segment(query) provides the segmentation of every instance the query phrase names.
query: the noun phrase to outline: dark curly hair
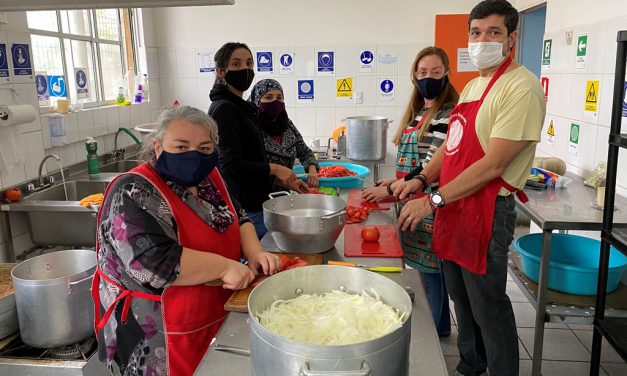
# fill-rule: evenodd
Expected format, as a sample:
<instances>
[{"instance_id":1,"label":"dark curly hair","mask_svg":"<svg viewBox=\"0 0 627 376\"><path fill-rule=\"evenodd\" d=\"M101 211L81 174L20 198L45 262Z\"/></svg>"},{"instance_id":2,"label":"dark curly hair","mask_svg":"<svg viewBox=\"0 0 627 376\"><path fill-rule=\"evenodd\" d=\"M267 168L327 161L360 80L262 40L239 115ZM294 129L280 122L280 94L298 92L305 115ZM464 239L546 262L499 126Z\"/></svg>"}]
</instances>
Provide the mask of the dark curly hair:
<instances>
[{"instance_id":1,"label":"dark curly hair","mask_svg":"<svg viewBox=\"0 0 627 376\"><path fill-rule=\"evenodd\" d=\"M470 13L468 22L469 30L472 20L478 19L482 19L494 14L504 16L504 21L509 34L517 30L519 15L517 10L506 0L485 0L475 6Z\"/></svg>"}]
</instances>

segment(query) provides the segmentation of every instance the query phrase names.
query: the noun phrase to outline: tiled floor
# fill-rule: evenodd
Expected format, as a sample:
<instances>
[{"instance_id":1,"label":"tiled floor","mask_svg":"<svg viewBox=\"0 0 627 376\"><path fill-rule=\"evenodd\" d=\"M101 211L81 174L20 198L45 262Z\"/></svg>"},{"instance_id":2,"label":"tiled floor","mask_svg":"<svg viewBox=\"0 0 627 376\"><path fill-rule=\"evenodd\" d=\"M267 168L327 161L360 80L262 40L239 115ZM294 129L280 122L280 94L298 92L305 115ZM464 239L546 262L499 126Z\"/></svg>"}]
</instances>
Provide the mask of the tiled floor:
<instances>
[{"instance_id":1,"label":"tiled floor","mask_svg":"<svg viewBox=\"0 0 627 376\"><path fill-rule=\"evenodd\" d=\"M589 374L590 351L592 340L592 327L583 325L546 324L545 335L543 350L542 375L547 376L581 376ZM532 364L530 355L533 351L533 346L535 315L535 309L512 279L508 277L507 291L513 305L518 329L520 357L520 376L531 375ZM604 342L602 351L600 375L619 376L627 375L627 365L606 341ZM453 327L450 337L441 338L440 342L449 373L453 370L459 361L459 354L456 347L457 330L455 316L453 311L452 316ZM454 303L450 302L451 310L454 311Z\"/></svg>"}]
</instances>

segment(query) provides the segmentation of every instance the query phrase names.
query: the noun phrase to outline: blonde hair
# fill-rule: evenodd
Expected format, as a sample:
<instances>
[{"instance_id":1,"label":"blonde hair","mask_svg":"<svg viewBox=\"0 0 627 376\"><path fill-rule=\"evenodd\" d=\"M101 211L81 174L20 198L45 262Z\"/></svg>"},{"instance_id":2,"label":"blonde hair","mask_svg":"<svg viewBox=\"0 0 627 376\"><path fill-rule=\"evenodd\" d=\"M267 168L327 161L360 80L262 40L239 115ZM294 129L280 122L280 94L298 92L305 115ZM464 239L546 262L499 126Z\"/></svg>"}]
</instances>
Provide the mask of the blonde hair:
<instances>
[{"instance_id":1,"label":"blonde hair","mask_svg":"<svg viewBox=\"0 0 627 376\"><path fill-rule=\"evenodd\" d=\"M417 81L414 74L421 59L427 56L434 55L439 57L443 64L446 74L449 74L449 60L445 51L438 47L431 46L423 49L418 53L411 67L410 75L413 85L412 93L408 104L404 114L399 123L392 140L395 145L399 145L403 135L404 130L411 124L425 104L425 101L416 86ZM418 132L418 140L422 139L427 130L432 119L442 108L445 104L456 104L459 98L459 94L449 80L447 85L435 99L433 104L426 112L423 116L422 126Z\"/></svg>"}]
</instances>

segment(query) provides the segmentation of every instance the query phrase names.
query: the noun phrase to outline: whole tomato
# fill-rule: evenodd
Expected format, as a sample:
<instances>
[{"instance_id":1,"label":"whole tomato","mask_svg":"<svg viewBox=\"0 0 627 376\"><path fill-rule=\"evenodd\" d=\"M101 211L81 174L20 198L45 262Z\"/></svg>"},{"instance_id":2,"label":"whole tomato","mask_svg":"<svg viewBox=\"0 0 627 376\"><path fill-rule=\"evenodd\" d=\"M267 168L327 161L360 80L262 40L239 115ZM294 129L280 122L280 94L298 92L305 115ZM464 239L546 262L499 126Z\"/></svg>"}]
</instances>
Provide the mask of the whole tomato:
<instances>
[{"instance_id":1,"label":"whole tomato","mask_svg":"<svg viewBox=\"0 0 627 376\"><path fill-rule=\"evenodd\" d=\"M5 198L12 202L16 202L20 201L22 197L22 193L20 189L18 188L10 188L5 191Z\"/></svg>"},{"instance_id":2,"label":"whole tomato","mask_svg":"<svg viewBox=\"0 0 627 376\"><path fill-rule=\"evenodd\" d=\"M380 237L380 233L378 228L374 226L365 226L362 228L361 235L362 239L367 242L376 242L378 241Z\"/></svg>"}]
</instances>

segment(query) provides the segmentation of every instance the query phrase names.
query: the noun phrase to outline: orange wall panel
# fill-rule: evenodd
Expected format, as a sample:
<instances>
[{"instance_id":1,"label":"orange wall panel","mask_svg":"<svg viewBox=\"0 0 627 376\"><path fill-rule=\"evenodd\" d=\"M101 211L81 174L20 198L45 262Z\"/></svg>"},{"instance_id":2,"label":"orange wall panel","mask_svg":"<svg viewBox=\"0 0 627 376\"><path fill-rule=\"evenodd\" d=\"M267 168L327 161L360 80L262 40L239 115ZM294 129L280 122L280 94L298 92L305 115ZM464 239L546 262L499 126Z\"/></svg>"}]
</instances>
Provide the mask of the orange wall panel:
<instances>
[{"instance_id":1,"label":"orange wall panel","mask_svg":"<svg viewBox=\"0 0 627 376\"><path fill-rule=\"evenodd\" d=\"M457 91L461 93L462 90L469 81L478 76L478 72L457 72L457 54L458 48L467 48L468 42L468 14L453 14L449 15L435 15L435 45L445 50L449 57L450 63L450 79Z\"/></svg>"}]
</instances>

